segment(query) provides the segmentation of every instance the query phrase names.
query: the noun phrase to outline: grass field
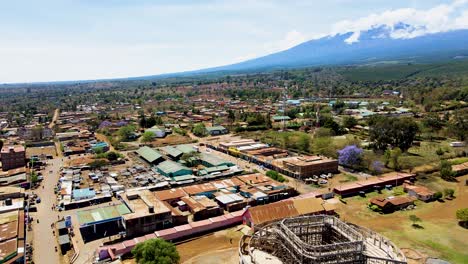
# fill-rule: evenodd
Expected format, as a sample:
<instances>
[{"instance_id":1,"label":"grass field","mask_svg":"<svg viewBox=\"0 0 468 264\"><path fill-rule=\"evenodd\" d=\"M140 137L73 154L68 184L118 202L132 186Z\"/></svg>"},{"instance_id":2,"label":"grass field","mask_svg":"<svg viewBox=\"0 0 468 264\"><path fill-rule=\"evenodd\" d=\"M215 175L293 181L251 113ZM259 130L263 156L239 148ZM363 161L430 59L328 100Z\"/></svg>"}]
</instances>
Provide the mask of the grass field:
<instances>
[{"instance_id":1,"label":"grass field","mask_svg":"<svg viewBox=\"0 0 468 264\"><path fill-rule=\"evenodd\" d=\"M455 210L468 206L468 186L464 185L465 180L468 179L468 175L458 178L459 182L446 182L442 180L433 173L417 180L417 184L426 186L435 191L440 191L446 188L454 188L456 199L437 202L426 203L419 201L416 202L417 208L410 211L400 211L390 214L382 215L374 212L367 208L368 201L371 197L380 196L375 192L368 194L366 198L360 197L353 197L344 199L348 204L340 204L337 211L344 220L368 227L386 236L402 249L409 249L418 251L422 256L438 257L449 261L452 263L468 263L468 230L459 226L455 216ZM409 219L412 214L417 216L423 220L419 224L424 228L420 229L413 228ZM383 196L395 195L401 191L398 187L391 191L384 191ZM410 263L424 263L413 260Z\"/></svg>"},{"instance_id":2,"label":"grass field","mask_svg":"<svg viewBox=\"0 0 468 264\"><path fill-rule=\"evenodd\" d=\"M395 63L352 67L338 68L336 71L350 81L368 81L391 80L396 80L411 77L417 78L418 77L430 77L446 75L459 75L468 74L468 60L460 60L458 61L454 61L441 63L427 64L411 64Z\"/></svg>"}]
</instances>

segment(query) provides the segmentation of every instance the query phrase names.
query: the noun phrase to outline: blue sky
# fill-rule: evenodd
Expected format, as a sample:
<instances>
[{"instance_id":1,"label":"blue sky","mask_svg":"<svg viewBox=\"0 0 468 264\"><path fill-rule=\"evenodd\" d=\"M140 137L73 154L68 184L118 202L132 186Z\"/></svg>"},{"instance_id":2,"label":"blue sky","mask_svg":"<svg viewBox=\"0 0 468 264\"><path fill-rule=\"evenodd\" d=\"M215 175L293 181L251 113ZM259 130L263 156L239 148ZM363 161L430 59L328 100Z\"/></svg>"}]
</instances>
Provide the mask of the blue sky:
<instances>
[{"instance_id":1,"label":"blue sky","mask_svg":"<svg viewBox=\"0 0 468 264\"><path fill-rule=\"evenodd\" d=\"M183 71L229 64L283 50L307 40L333 33L358 31L377 23L390 23L399 20L426 25L433 32L465 27L468 23L467 0L452 1L432 0L413 1L361 0L294 1L204 0L195 1L103 0L57 0L25 1L0 1L0 83L71 80L140 76Z\"/></svg>"}]
</instances>

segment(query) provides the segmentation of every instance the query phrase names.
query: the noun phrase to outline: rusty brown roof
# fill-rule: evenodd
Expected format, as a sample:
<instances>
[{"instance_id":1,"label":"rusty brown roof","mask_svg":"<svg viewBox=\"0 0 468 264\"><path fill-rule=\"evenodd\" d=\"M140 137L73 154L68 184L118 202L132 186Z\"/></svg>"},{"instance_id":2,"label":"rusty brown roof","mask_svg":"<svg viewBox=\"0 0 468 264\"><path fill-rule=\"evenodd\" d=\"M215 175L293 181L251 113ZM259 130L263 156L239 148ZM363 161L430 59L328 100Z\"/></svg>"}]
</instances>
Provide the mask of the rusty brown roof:
<instances>
[{"instance_id":1,"label":"rusty brown roof","mask_svg":"<svg viewBox=\"0 0 468 264\"><path fill-rule=\"evenodd\" d=\"M323 200L315 197L311 197L309 198L300 199L292 200L286 200L278 202L260 206L252 207L248 209L253 223L256 225L285 218L292 217L309 214L318 213L325 211L323 206L321 204Z\"/></svg>"}]
</instances>

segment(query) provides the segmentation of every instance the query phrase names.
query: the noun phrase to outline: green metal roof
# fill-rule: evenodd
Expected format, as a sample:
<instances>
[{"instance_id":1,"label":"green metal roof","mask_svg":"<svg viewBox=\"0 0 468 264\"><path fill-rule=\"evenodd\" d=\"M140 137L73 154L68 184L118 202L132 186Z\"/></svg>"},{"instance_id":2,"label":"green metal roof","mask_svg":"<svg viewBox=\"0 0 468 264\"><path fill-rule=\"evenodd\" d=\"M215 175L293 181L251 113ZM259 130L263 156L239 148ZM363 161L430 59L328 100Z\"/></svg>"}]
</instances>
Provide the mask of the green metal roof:
<instances>
[{"instance_id":1,"label":"green metal roof","mask_svg":"<svg viewBox=\"0 0 468 264\"><path fill-rule=\"evenodd\" d=\"M179 145L175 146L175 148L184 153L189 153L195 151L195 148L194 150L193 145L189 144L185 144L183 145Z\"/></svg>"},{"instance_id":2,"label":"green metal roof","mask_svg":"<svg viewBox=\"0 0 468 264\"><path fill-rule=\"evenodd\" d=\"M158 165L157 168L158 170L167 175L172 173L173 174L180 171L184 170L191 173L192 170L176 162L168 160L166 160Z\"/></svg>"},{"instance_id":3,"label":"green metal roof","mask_svg":"<svg viewBox=\"0 0 468 264\"><path fill-rule=\"evenodd\" d=\"M201 153L200 158L202 161L203 162L208 164L211 166L216 167L224 165L228 166L232 166L234 165L232 162L219 158L216 156L206 153Z\"/></svg>"},{"instance_id":4,"label":"green metal roof","mask_svg":"<svg viewBox=\"0 0 468 264\"><path fill-rule=\"evenodd\" d=\"M214 172L218 172L225 171L229 169L229 167L225 165L220 165L222 166L212 167L207 167L199 171L198 174L202 176L202 175L206 175Z\"/></svg>"},{"instance_id":5,"label":"green metal roof","mask_svg":"<svg viewBox=\"0 0 468 264\"><path fill-rule=\"evenodd\" d=\"M95 222L104 221L110 219L116 218L126 214L131 213L130 209L124 204L113 206L109 206L105 207L79 211L77 213L78 221L80 225L84 225L89 224Z\"/></svg>"},{"instance_id":6,"label":"green metal roof","mask_svg":"<svg viewBox=\"0 0 468 264\"><path fill-rule=\"evenodd\" d=\"M160 153L153 149L146 146L144 146L137 150L137 152L140 156L146 160L151 163L162 157L162 156Z\"/></svg>"},{"instance_id":7,"label":"green metal roof","mask_svg":"<svg viewBox=\"0 0 468 264\"><path fill-rule=\"evenodd\" d=\"M178 149L175 148L171 146L165 146L167 147L162 147L161 150L165 152L169 155L173 157L178 157L178 156L183 154L183 152Z\"/></svg>"}]
</instances>

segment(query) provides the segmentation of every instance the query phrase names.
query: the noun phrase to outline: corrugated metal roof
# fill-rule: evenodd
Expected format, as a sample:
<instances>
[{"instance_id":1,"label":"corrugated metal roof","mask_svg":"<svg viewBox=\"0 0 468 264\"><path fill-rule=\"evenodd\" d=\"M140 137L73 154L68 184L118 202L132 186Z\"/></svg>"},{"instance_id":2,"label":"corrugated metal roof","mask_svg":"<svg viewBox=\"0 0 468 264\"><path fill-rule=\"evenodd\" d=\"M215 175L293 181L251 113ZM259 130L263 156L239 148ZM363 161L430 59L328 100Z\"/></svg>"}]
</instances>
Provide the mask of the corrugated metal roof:
<instances>
[{"instance_id":1,"label":"corrugated metal roof","mask_svg":"<svg viewBox=\"0 0 468 264\"><path fill-rule=\"evenodd\" d=\"M191 173L191 169L180 164L176 162L168 160L166 160L158 165L157 168L157 169L166 174L175 173L184 170Z\"/></svg>"},{"instance_id":2,"label":"corrugated metal roof","mask_svg":"<svg viewBox=\"0 0 468 264\"><path fill-rule=\"evenodd\" d=\"M174 147L184 153L189 153L195 151L196 151L193 147L193 145L189 144L186 144L182 145L178 145Z\"/></svg>"},{"instance_id":3,"label":"corrugated metal roof","mask_svg":"<svg viewBox=\"0 0 468 264\"><path fill-rule=\"evenodd\" d=\"M138 155L139 155L147 161L151 163L161 158L162 156L159 152L146 146L144 146L137 150Z\"/></svg>"},{"instance_id":4,"label":"corrugated metal roof","mask_svg":"<svg viewBox=\"0 0 468 264\"><path fill-rule=\"evenodd\" d=\"M224 165L228 166L232 166L234 165L232 162L224 160L213 155L206 153L201 153L200 158L204 162L216 167Z\"/></svg>"},{"instance_id":5,"label":"corrugated metal roof","mask_svg":"<svg viewBox=\"0 0 468 264\"><path fill-rule=\"evenodd\" d=\"M183 154L183 152L178 149L175 148L171 146L165 146L167 147L163 147L160 149L169 155L173 157L177 157Z\"/></svg>"},{"instance_id":6,"label":"corrugated metal roof","mask_svg":"<svg viewBox=\"0 0 468 264\"><path fill-rule=\"evenodd\" d=\"M317 213L325 210L322 205L322 199L312 197L308 198L292 200L286 200L265 205L258 206L249 208L248 210L250 214L253 224L256 225L285 218L298 216L303 215Z\"/></svg>"},{"instance_id":7,"label":"corrugated metal roof","mask_svg":"<svg viewBox=\"0 0 468 264\"><path fill-rule=\"evenodd\" d=\"M124 204L121 204L116 206L109 206L105 207L79 211L77 212L78 222L82 225L105 220L119 217L126 214L131 213L130 209Z\"/></svg>"}]
</instances>

